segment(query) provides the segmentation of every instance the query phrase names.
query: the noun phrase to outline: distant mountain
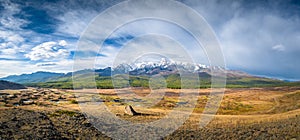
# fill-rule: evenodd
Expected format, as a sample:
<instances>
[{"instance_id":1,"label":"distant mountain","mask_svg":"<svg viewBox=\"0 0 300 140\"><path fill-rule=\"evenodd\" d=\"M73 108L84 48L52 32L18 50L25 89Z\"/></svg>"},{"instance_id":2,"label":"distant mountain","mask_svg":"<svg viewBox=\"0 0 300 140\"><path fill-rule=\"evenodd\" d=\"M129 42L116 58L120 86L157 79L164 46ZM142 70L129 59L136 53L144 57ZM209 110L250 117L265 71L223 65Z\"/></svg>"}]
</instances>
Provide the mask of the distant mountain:
<instances>
[{"instance_id":1,"label":"distant mountain","mask_svg":"<svg viewBox=\"0 0 300 140\"><path fill-rule=\"evenodd\" d=\"M0 79L0 80L4 80L8 81L22 84L25 83L34 83L43 82L52 81L58 79L66 74L62 73L59 73L45 72L40 71L30 74L14 75L13 75L6 77Z\"/></svg>"},{"instance_id":2,"label":"distant mountain","mask_svg":"<svg viewBox=\"0 0 300 140\"><path fill-rule=\"evenodd\" d=\"M204 76L205 77L211 77L213 71L215 76L220 76L218 77L224 76L224 73L226 73L226 76L231 78L244 77L255 77L244 72L231 70L227 70L224 68L216 66L209 66L201 64L181 63L167 61L164 59L157 63L151 62L144 62L132 64L131 65L127 64L121 64L116 67L112 69L112 74L128 74L138 76L138 75L149 76L158 74L163 75L177 74L182 72L197 73L198 73L200 77Z\"/></svg>"},{"instance_id":3,"label":"distant mountain","mask_svg":"<svg viewBox=\"0 0 300 140\"><path fill-rule=\"evenodd\" d=\"M7 81L1 80L0 81L0 90L11 89L26 89L26 87L20 84L15 83Z\"/></svg>"},{"instance_id":4,"label":"distant mountain","mask_svg":"<svg viewBox=\"0 0 300 140\"><path fill-rule=\"evenodd\" d=\"M106 67L108 68L100 69L96 69L95 72L96 73L100 76L111 76L112 72L112 71L111 67Z\"/></svg>"},{"instance_id":5,"label":"distant mountain","mask_svg":"<svg viewBox=\"0 0 300 140\"><path fill-rule=\"evenodd\" d=\"M15 75L6 77L1 79L0 80L5 80L18 83L24 84L28 86L60 87L61 88L72 88L72 75L75 80L83 81L91 78L95 78L97 82L97 86L101 88L112 88L112 84L111 75L118 75L129 74L133 79L129 80L137 86L141 85L146 86L146 84L151 76L158 75L162 75L169 82L170 88L173 82L178 82L173 84L173 87L176 88L180 85L180 73L194 73L198 74L200 79L202 82L201 86L210 87L211 77L213 74L217 77L223 77L225 72L227 79L227 86L234 87L241 87L264 86L268 86L277 85L285 83L284 81L254 76L244 72L232 70L228 70L224 68L216 66L208 66L201 64L182 63L172 62L167 61L163 59L159 62L143 62L131 64L120 64L114 67L109 67L101 69L88 69L72 72L66 74L60 73L42 72L38 72L30 74ZM84 83L87 84L92 84L90 83Z\"/></svg>"}]
</instances>

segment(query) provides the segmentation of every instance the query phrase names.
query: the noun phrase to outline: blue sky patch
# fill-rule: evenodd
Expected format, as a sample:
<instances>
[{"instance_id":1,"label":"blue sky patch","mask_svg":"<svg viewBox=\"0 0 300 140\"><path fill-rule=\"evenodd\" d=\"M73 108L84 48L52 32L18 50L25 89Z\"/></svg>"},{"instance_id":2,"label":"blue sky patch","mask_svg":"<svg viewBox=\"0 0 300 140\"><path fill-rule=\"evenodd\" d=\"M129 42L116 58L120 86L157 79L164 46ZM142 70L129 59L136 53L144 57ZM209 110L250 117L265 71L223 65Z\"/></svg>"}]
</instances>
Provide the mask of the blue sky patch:
<instances>
[{"instance_id":1,"label":"blue sky patch","mask_svg":"<svg viewBox=\"0 0 300 140\"><path fill-rule=\"evenodd\" d=\"M59 21L56 19L50 16L46 11L32 7L28 6L30 7L26 7L22 8L22 12L18 14L14 15L15 17L29 21L31 22L27 24L20 27L24 28L23 29L31 30L37 33L48 34L54 33L56 29L56 27Z\"/></svg>"},{"instance_id":2,"label":"blue sky patch","mask_svg":"<svg viewBox=\"0 0 300 140\"><path fill-rule=\"evenodd\" d=\"M135 37L131 35L122 35L124 36L120 36L111 38L107 38L104 42L104 46L109 46L120 47L127 43L129 41L133 39Z\"/></svg>"}]
</instances>

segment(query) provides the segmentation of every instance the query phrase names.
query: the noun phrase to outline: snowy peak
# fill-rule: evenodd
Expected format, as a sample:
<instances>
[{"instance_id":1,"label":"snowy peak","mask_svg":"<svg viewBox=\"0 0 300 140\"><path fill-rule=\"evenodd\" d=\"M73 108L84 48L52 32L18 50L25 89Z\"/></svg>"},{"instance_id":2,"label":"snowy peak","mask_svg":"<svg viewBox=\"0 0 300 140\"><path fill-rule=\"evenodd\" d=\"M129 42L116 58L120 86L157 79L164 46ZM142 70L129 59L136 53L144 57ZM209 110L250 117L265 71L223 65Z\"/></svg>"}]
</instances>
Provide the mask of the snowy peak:
<instances>
[{"instance_id":1,"label":"snowy peak","mask_svg":"<svg viewBox=\"0 0 300 140\"><path fill-rule=\"evenodd\" d=\"M156 62L151 61L143 62L138 62L130 64L120 64L113 68L112 73L113 74L124 74L128 73L132 75L150 75L161 74L165 75L174 73L178 73L180 71L195 73L199 73L204 72L209 73L212 71L211 70L223 72L226 69L219 67L215 67L217 66L212 67L202 64L195 64L184 62L178 62L170 61L164 58L163 57L160 61Z\"/></svg>"}]
</instances>

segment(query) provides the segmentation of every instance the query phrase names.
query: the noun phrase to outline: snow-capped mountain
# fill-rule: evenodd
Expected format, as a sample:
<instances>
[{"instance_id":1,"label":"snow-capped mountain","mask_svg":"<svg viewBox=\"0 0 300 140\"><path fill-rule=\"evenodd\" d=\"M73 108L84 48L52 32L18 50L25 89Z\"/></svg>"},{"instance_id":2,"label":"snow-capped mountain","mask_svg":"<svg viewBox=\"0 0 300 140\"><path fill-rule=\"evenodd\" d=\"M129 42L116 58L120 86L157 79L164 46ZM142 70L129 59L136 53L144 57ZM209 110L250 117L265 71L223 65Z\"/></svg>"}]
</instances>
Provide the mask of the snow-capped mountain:
<instances>
[{"instance_id":1,"label":"snow-capped mountain","mask_svg":"<svg viewBox=\"0 0 300 140\"><path fill-rule=\"evenodd\" d=\"M143 62L131 64L134 66L131 68L140 69L149 68L153 68L157 67L166 68L170 66L176 66L191 70L192 68L195 71L202 69L205 69L210 67L202 64L195 64L180 62L168 61L167 59L163 58L162 58L160 62L157 63L153 62L149 61L151 62Z\"/></svg>"},{"instance_id":2,"label":"snow-capped mountain","mask_svg":"<svg viewBox=\"0 0 300 140\"><path fill-rule=\"evenodd\" d=\"M159 74L162 75L178 74L181 72L197 73L201 77L205 77L209 78L211 75L220 76L224 76L225 72L228 78L251 77L255 77L244 72L231 70L227 70L223 68L216 66L209 66L201 64L196 64L180 62L175 62L169 61L165 59L160 60L162 61L154 62L150 61L146 62L140 62L129 64L120 64L114 67L108 67L101 69L89 69L72 72L66 73L67 74L61 73L37 72L36 73L28 74L17 75L0 78L0 80L5 80L13 82L22 83L34 83L43 82L56 81L60 79L64 80L68 79L72 79L72 75L82 75L84 78L86 75L95 74L101 76L109 76L119 74L128 74L137 76L141 75L146 76L150 76Z\"/></svg>"},{"instance_id":3,"label":"snow-capped mountain","mask_svg":"<svg viewBox=\"0 0 300 140\"><path fill-rule=\"evenodd\" d=\"M225 69L220 67L214 66L209 66L201 64L195 64L183 62L179 62L169 61L163 58L158 62L147 61L149 62L141 62L129 64L120 64L113 68L112 69L112 74L122 74L139 75L154 75L159 74L166 75L174 73L185 72L197 73L201 73L205 72L206 73L210 73L213 69L215 73L216 72L224 72Z\"/></svg>"}]
</instances>

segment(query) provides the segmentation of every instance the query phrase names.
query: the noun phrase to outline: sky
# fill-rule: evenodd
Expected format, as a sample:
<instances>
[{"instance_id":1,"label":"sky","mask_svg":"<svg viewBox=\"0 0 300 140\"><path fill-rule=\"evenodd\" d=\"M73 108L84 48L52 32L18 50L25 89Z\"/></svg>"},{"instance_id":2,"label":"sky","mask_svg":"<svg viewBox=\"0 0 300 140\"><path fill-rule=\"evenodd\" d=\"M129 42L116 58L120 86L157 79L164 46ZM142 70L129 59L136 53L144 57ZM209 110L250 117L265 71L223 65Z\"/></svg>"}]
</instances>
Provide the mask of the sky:
<instances>
[{"instance_id":1,"label":"sky","mask_svg":"<svg viewBox=\"0 0 300 140\"><path fill-rule=\"evenodd\" d=\"M98 67L104 67L113 63L113 59L123 48L127 42L133 39L129 44L135 46L142 46L146 48L153 46L177 46L173 42L168 44L168 39L164 38L160 40L156 37L150 37L146 40L134 39L137 35L155 30L172 35L180 43L186 44L188 53L193 53L193 43L189 37L184 37L185 33L179 29L168 24L157 21L143 21L130 24L104 41L105 48L99 54L94 51L79 52L76 50L78 41L93 20L103 11L112 6L123 1L120 0L29 0L25 1L21 0L0 0L0 77L11 75L40 71L63 72L69 72L73 70L73 60L74 55L80 56L89 55L91 56L96 55L101 61ZM227 68L230 69L243 71L254 75L258 75L287 80L300 80L300 2L296 0L254 0L250 1L244 0L182 0L179 1L197 11L206 21L214 31L222 49ZM118 15L110 17L102 23L113 23L118 22L118 17L131 15L127 12L119 12ZM201 63L207 62L200 50L200 54L192 54ZM173 15L183 15L181 19L189 21L188 16L184 16L184 11L179 11Z\"/></svg>"}]
</instances>

